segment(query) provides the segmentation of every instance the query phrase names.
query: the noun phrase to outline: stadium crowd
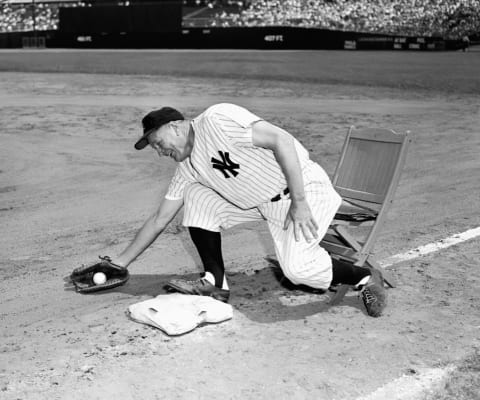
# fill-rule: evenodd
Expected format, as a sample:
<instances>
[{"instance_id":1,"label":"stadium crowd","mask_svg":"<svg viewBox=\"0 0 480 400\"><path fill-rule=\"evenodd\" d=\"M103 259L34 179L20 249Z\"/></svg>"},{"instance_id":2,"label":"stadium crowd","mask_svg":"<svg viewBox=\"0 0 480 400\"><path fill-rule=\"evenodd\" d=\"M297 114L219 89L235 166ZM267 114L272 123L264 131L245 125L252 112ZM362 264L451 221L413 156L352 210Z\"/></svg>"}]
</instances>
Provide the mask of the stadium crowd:
<instances>
[{"instance_id":1,"label":"stadium crowd","mask_svg":"<svg viewBox=\"0 0 480 400\"><path fill-rule=\"evenodd\" d=\"M35 29L41 30L52 29L56 29L56 22L58 18L56 14L56 9L49 5L40 3L35 6L35 19L34 16L33 7L26 5L4 3L0 5L0 31L4 32L23 31L33 31L35 22Z\"/></svg>"},{"instance_id":2,"label":"stadium crowd","mask_svg":"<svg viewBox=\"0 0 480 400\"><path fill-rule=\"evenodd\" d=\"M241 11L233 12L221 2L201 0L193 0L199 5L208 5L208 20L201 22L206 26L228 27L277 26L293 26L350 31L406 35L439 36L446 38L458 38L480 32L480 0L248 0ZM6 1L0 3L0 32L43 30L58 29L58 11L60 6L85 6L91 4L80 1L37 3L12 4ZM219 11L212 13L212 8Z\"/></svg>"},{"instance_id":3,"label":"stadium crowd","mask_svg":"<svg viewBox=\"0 0 480 400\"><path fill-rule=\"evenodd\" d=\"M86 6L86 2L78 1L52 2L32 2L26 3L4 1L6 2L0 3L0 32L14 32L39 30L37 31L54 30L58 28L59 16L59 7L81 7Z\"/></svg>"},{"instance_id":4,"label":"stadium crowd","mask_svg":"<svg viewBox=\"0 0 480 400\"><path fill-rule=\"evenodd\" d=\"M221 11L211 23L217 26L270 26L274 25L291 26L331 29L347 31L368 32L391 34L453 37L457 38L480 31L480 0L324 0L253 0L248 8L237 14L228 14Z\"/></svg>"}]
</instances>

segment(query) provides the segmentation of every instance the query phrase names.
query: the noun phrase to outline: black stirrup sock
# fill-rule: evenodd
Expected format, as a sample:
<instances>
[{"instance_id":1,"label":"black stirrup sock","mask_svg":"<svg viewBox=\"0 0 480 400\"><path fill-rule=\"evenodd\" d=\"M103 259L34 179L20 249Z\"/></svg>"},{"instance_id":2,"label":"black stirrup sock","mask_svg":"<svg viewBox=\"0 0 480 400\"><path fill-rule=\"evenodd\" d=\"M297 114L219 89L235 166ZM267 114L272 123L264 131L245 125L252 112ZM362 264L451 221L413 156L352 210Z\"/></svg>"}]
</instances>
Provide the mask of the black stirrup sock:
<instances>
[{"instance_id":1,"label":"black stirrup sock","mask_svg":"<svg viewBox=\"0 0 480 400\"><path fill-rule=\"evenodd\" d=\"M223 287L224 271L225 271L221 248L221 236L220 232L215 232L193 227L189 227L190 236L197 249L204 267L205 271L212 273L215 279L215 286L221 288Z\"/></svg>"},{"instance_id":2,"label":"black stirrup sock","mask_svg":"<svg viewBox=\"0 0 480 400\"><path fill-rule=\"evenodd\" d=\"M346 262L334 259L332 259L332 263L333 277L331 285L334 286L339 284L356 285L365 277L371 275L369 268L363 267L354 266L353 264Z\"/></svg>"}]
</instances>

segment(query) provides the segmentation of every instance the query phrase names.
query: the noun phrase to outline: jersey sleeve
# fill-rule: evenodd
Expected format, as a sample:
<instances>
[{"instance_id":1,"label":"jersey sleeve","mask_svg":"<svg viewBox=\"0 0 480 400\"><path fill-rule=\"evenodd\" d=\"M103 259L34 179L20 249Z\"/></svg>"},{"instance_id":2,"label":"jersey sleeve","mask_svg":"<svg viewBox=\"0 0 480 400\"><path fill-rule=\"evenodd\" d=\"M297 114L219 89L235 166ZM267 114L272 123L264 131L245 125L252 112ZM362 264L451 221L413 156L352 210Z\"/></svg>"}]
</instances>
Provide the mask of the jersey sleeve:
<instances>
[{"instance_id":1,"label":"jersey sleeve","mask_svg":"<svg viewBox=\"0 0 480 400\"><path fill-rule=\"evenodd\" d=\"M184 161L178 165L176 170L170 182L169 186L165 195L165 198L169 200L178 200L183 199L186 186L191 183L196 181L186 161Z\"/></svg>"},{"instance_id":2,"label":"jersey sleeve","mask_svg":"<svg viewBox=\"0 0 480 400\"><path fill-rule=\"evenodd\" d=\"M224 103L216 105L211 111L210 118L214 119L216 123L220 125L224 133L229 139L232 144L241 147L253 147L252 130L252 126L255 122L263 120L262 119L241 106Z\"/></svg>"}]
</instances>

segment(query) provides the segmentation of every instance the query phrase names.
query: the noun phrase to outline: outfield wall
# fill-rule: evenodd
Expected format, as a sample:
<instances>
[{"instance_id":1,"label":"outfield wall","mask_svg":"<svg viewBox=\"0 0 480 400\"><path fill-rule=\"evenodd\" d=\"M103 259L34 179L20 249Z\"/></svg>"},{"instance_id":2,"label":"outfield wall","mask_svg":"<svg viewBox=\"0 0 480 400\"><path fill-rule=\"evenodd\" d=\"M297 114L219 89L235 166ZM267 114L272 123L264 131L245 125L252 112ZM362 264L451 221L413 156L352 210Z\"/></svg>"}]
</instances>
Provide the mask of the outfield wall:
<instances>
[{"instance_id":1,"label":"outfield wall","mask_svg":"<svg viewBox=\"0 0 480 400\"><path fill-rule=\"evenodd\" d=\"M247 28L192 28L184 29L174 32L92 32L86 29L82 32L51 31L6 33L0 34L0 48L44 47L51 48L90 48L94 49L105 48L119 49L134 48L164 48L183 49L187 48L202 49L272 49L276 50L299 49L396 50L426 51L441 50L455 50L462 47L461 41L449 41L433 37L414 37L385 35L306 28L286 27L249 27Z\"/></svg>"}]
</instances>

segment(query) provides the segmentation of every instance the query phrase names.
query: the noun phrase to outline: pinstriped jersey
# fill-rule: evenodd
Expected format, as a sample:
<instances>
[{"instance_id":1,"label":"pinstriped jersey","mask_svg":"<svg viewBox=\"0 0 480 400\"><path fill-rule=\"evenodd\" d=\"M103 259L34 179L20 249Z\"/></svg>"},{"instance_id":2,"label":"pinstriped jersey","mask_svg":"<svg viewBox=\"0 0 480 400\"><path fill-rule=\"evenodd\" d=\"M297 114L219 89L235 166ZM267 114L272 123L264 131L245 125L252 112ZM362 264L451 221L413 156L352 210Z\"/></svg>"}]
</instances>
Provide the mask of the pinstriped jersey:
<instances>
[{"instance_id":1,"label":"pinstriped jersey","mask_svg":"<svg viewBox=\"0 0 480 400\"><path fill-rule=\"evenodd\" d=\"M262 203L266 202L284 190L287 186L286 179L274 155L273 151L253 145L252 132L252 125L261 119L246 109L232 104L222 103L210 107L191 122L194 132L194 143L192 151L188 158L179 164L170 184L166 195L167 199L179 199L183 198L184 189L189 183L198 182L214 190L224 198L240 208L247 209L255 207ZM294 138L295 146L306 183L313 180L324 180L329 183L329 178L319 166L310 160L307 150Z\"/></svg>"}]
</instances>

